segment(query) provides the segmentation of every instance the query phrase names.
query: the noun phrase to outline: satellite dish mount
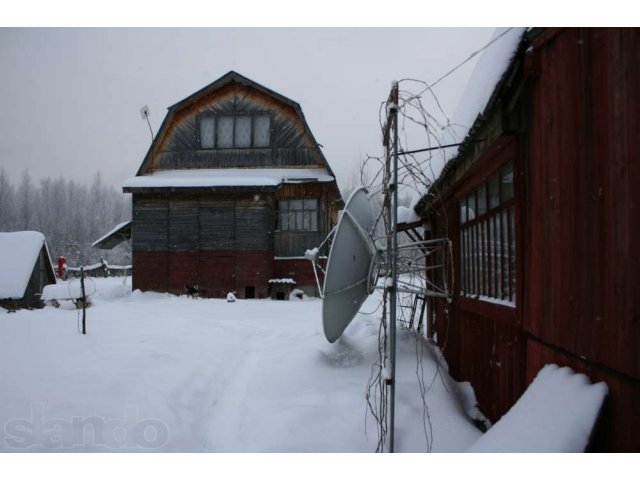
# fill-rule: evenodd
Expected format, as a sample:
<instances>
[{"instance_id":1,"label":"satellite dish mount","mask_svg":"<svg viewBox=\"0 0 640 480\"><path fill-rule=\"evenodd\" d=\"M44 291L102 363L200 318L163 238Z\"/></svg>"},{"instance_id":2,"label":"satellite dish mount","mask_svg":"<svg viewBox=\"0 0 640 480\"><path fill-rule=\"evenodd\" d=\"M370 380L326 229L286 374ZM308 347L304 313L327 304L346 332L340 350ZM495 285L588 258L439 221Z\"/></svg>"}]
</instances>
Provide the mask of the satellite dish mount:
<instances>
[{"instance_id":1,"label":"satellite dish mount","mask_svg":"<svg viewBox=\"0 0 640 480\"><path fill-rule=\"evenodd\" d=\"M447 279L451 265L451 243L447 238L413 241L399 246L398 241L398 125L398 84L394 81L387 105L388 118L384 129L385 165L384 212L387 217L384 245L379 245L383 239L375 239L374 234L378 220L374 214L367 190L363 188L355 190L349 197L336 227L325 240L334 235L327 262L323 288L318 285L323 302L322 312L324 333L329 342L334 343L343 333L369 295L376 289L383 289L389 300L389 328L387 356L383 363L388 364L385 379L386 390L389 395L389 451L394 452L395 369L398 292L451 299ZM419 286L400 279L402 273L417 273L425 274ZM313 262L315 272L318 249L312 249L305 256ZM440 278L440 284L432 283L432 278ZM440 275L433 275L433 270L441 269ZM378 282L383 277L385 282Z\"/></svg>"}]
</instances>

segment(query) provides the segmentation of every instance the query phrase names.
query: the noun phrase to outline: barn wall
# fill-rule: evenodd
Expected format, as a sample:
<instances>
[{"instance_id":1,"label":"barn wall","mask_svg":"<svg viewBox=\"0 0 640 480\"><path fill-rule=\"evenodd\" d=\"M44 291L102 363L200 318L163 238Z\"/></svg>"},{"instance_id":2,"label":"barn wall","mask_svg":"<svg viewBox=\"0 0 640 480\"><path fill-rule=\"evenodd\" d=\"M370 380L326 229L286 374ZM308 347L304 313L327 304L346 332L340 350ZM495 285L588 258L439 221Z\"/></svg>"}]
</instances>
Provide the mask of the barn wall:
<instances>
[{"instance_id":1,"label":"barn wall","mask_svg":"<svg viewBox=\"0 0 640 480\"><path fill-rule=\"evenodd\" d=\"M133 288L154 291L165 291L175 294L185 294L187 285L197 284L200 288L200 294L204 297L224 298L229 292L236 292L239 298L244 298L246 287L251 286L255 288L256 298L266 298L268 294L268 280L273 278L273 257L271 251L233 250L222 250L185 251L159 252L133 252L134 265Z\"/></svg>"},{"instance_id":2,"label":"barn wall","mask_svg":"<svg viewBox=\"0 0 640 480\"><path fill-rule=\"evenodd\" d=\"M529 188L528 208L530 213L526 266L527 297L524 328L543 341L608 366L636 379L640 378L640 258L640 188L639 136L640 102L640 29L568 29L538 48L540 72L531 89Z\"/></svg>"},{"instance_id":3,"label":"barn wall","mask_svg":"<svg viewBox=\"0 0 640 480\"><path fill-rule=\"evenodd\" d=\"M570 352L564 352L550 345L545 345L536 339L530 338L526 341L527 368L526 377L527 384L531 382L537 373L544 365L552 363L570 367L576 371L585 374L594 382L605 381L608 387L609 393L601 417L593 432L592 441L589 451L639 452L640 448L639 434L640 426L640 418L637 414L637 407L640 403L640 382L636 379L625 376L604 366L586 362Z\"/></svg>"},{"instance_id":4,"label":"barn wall","mask_svg":"<svg viewBox=\"0 0 640 480\"><path fill-rule=\"evenodd\" d=\"M243 297L247 286L255 287L256 297L267 297L268 279L283 275L274 273L274 228L275 218L273 197L265 194L253 195L174 194L169 195L157 194L133 194L134 227L132 236L134 277L133 286L142 290L167 291L178 294L184 293L186 284L199 284L203 296L224 297L229 291L236 291L239 297ZM301 262L305 270L311 268L306 260ZM314 242L306 245L305 249L318 244Z\"/></svg>"},{"instance_id":5,"label":"barn wall","mask_svg":"<svg viewBox=\"0 0 640 480\"><path fill-rule=\"evenodd\" d=\"M437 333L438 344L442 349L454 378L471 382L482 411L494 423L514 404L525 389L524 337L521 328L520 287L522 280L521 271L517 269L516 307L505 306L461 295L461 288L456 284L452 287L453 301L450 305L442 299L429 299L429 306L431 329ZM503 136L490 145L476 160L457 172L455 182L445 191L441 192L446 214L441 209L435 217L432 238L449 237L453 243L454 281L460 282L460 236L458 202L508 162L514 162L516 191L520 191L522 181L519 159L522 153L522 143L512 136ZM516 223L519 223L521 199L516 195ZM521 243L516 240L516 251L521 252Z\"/></svg>"},{"instance_id":6,"label":"barn wall","mask_svg":"<svg viewBox=\"0 0 640 480\"><path fill-rule=\"evenodd\" d=\"M519 96L500 99L491 124L501 121L505 132L511 107L525 114L514 159L517 166L516 181L517 272L518 285L515 311L458 296L455 287L453 304L430 300L430 318L455 379L472 381L482 411L494 421L506 412L547 362L569 366L588 375L592 381L606 381L610 392L591 446L594 450L639 451L640 432L637 408L640 392L640 251L640 188L639 135L640 29L551 29L533 40L533 48L525 54L524 69ZM460 278L458 229L456 201L492 171L495 154L491 153L494 144L473 160L462 161L441 186L447 215L437 208L430 219L437 235L447 234L453 239L456 278Z\"/></svg>"}]
</instances>

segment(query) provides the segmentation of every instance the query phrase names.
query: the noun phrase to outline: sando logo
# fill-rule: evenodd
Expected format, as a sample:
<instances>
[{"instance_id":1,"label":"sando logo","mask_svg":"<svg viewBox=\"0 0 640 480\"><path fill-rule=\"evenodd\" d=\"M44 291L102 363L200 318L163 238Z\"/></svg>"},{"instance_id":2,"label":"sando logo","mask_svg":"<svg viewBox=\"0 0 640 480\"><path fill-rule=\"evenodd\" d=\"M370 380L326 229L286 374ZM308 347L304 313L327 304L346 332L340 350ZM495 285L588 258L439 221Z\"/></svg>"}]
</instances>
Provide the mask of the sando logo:
<instances>
[{"instance_id":1,"label":"sando logo","mask_svg":"<svg viewBox=\"0 0 640 480\"><path fill-rule=\"evenodd\" d=\"M169 434L169 427L159 419L149 418L140 419L137 406L127 406L124 411L124 418L106 418L98 416L73 416L69 419L59 418L45 418L44 403L32 403L30 418L11 419L5 423L3 431L5 435L2 440L7 447L15 449L26 449L36 446L40 446L46 449L61 449L85 446L98 446L113 449L133 448L137 447L150 450L160 448L168 442Z\"/></svg>"}]
</instances>

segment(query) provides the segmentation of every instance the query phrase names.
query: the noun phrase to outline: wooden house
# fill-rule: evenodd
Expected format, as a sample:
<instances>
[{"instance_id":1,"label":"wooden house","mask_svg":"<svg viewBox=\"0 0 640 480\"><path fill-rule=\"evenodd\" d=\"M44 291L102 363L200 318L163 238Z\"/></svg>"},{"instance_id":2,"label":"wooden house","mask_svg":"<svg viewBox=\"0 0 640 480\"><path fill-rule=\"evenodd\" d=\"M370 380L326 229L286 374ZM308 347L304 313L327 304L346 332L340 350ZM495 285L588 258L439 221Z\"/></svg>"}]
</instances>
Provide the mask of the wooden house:
<instances>
[{"instance_id":1,"label":"wooden house","mask_svg":"<svg viewBox=\"0 0 640 480\"><path fill-rule=\"evenodd\" d=\"M450 159L437 180L416 207L433 238L445 236L453 240L454 280L452 304L433 298L429 304L431 333L443 349L453 377L472 382L481 410L494 422L509 410L545 363L556 363L586 374L594 381L606 381L610 392L592 439L591 450L640 451L640 313L640 142L640 30L611 28L549 28L524 31L506 70L498 72L499 81L455 157Z\"/></svg>"},{"instance_id":2,"label":"wooden house","mask_svg":"<svg viewBox=\"0 0 640 480\"><path fill-rule=\"evenodd\" d=\"M131 229L133 273L133 288L183 294L187 285L198 285L202 296L224 297L234 291L239 298L267 298L271 279L292 279L298 288L310 294L315 294L315 279L309 261L304 259L305 251L320 244L332 227L343 204L333 173L306 121L299 104L234 72L229 73L171 107L135 177L124 182L124 192L132 194L133 211Z\"/></svg>"},{"instance_id":3,"label":"wooden house","mask_svg":"<svg viewBox=\"0 0 640 480\"><path fill-rule=\"evenodd\" d=\"M41 308L43 304L40 297L44 287L49 284L56 284L56 279L44 235L39 232L29 231L20 231L18 232L0 232L0 307L10 310L22 308Z\"/></svg>"}]
</instances>

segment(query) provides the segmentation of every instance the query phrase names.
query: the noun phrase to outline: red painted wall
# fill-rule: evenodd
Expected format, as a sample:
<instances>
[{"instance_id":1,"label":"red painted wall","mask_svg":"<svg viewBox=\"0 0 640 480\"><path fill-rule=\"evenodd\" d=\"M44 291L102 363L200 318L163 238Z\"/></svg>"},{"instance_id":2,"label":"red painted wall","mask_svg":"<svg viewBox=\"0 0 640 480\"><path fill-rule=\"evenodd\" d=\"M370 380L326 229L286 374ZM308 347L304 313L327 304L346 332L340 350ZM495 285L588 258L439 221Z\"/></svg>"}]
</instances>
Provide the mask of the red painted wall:
<instances>
[{"instance_id":1,"label":"red painted wall","mask_svg":"<svg viewBox=\"0 0 640 480\"><path fill-rule=\"evenodd\" d=\"M271 251L232 250L214 250L212 251L182 252L133 252L133 267L135 272L133 288L142 290L165 291L176 294L184 294L186 285L196 284L200 286L201 296L223 298L230 292L235 291L240 298L245 297L245 287L254 286L256 298L266 298L268 293L268 280L273 277L273 256Z\"/></svg>"},{"instance_id":2,"label":"red painted wall","mask_svg":"<svg viewBox=\"0 0 640 480\"><path fill-rule=\"evenodd\" d=\"M640 451L640 353L640 167L640 29L550 29L534 40L532 49L526 54L520 100L526 113L525 127L517 149L513 153L516 170L517 282L517 308L511 311L455 296L452 304L431 300L431 319L454 378L471 381L483 411L495 422L509 409L537 373L547 363L567 365L597 381L606 381L610 392L592 447L604 451ZM501 154L492 154L490 147L443 193L447 214L432 217L438 236L447 233L454 242L454 262L459 261L456 200L481 181L482 172L490 172ZM506 97L501 104L508 105L512 99Z\"/></svg>"}]
</instances>

